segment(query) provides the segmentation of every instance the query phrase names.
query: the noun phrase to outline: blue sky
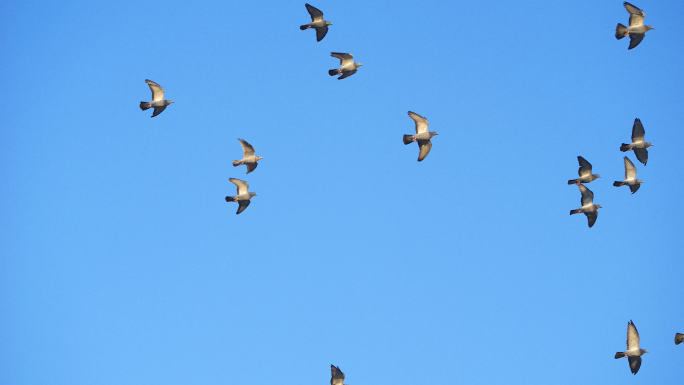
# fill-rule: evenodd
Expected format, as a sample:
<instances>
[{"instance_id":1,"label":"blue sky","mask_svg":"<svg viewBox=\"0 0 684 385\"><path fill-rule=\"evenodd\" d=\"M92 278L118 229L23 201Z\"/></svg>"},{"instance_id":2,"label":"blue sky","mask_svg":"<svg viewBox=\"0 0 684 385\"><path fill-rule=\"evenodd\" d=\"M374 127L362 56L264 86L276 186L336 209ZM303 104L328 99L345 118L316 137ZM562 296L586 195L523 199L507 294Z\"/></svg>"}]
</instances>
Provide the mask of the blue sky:
<instances>
[{"instance_id":1,"label":"blue sky","mask_svg":"<svg viewBox=\"0 0 684 385\"><path fill-rule=\"evenodd\" d=\"M684 51L678 33L684 2L636 2L655 29L632 51L614 37L615 24L629 20L621 1L525 2L312 2L334 24L323 42L297 27L310 21L303 2L172 2L2 2L0 97L0 245L0 384L327 384L330 364L339 365L351 385L437 383L500 384L673 383L684 375L684 347L673 345L674 332L684 332L681 267L684 174L680 156ZM640 117L652 147L647 167L632 159L644 184L635 196L611 183L624 178L622 143L630 140L632 122ZM581 204L579 191L565 181L576 178L579 154L603 177L587 185L602 208L592 229L583 215L567 215ZM417 145L403 146L400 136L415 132L408 110L426 117L437 133L431 154L419 164ZM648 353L636 378L625 361L612 358L625 347L626 324L633 319ZM145 78L161 84L175 103L154 120L137 106L151 97ZM242 215L223 197L236 194L229 177L246 180L258 195ZM351 52L364 66L353 76L340 82L326 73L340 64L329 52ZM253 174L230 164L242 156L238 137L249 141L264 158Z\"/></svg>"}]
</instances>

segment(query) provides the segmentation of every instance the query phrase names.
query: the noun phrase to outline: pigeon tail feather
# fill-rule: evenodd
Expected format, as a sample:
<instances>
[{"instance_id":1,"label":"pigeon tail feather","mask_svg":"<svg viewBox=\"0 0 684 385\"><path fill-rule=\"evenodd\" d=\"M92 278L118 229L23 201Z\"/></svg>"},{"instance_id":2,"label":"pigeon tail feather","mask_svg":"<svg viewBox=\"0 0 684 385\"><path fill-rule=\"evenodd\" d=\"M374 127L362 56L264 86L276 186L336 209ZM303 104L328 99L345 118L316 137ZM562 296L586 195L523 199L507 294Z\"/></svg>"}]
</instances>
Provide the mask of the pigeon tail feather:
<instances>
[{"instance_id":1,"label":"pigeon tail feather","mask_svg":"<svg viewBox=\"0 0 684 385\"><path fill-rule=\"evenodd\" d=\"M300 30L305 30L309 28L309 25L301 25L300 28Z\"/></svg>"},{"instance_id":2,"label":"pigeon tail feather","mask_svg":"<svg viewBox=\"0 0 684 385\"><path fill-rule=\"evenodd\" d=\"M616 29L616 33L615 35L618 40L619 40L625 37L625 33L628 31L627 27L619 23L618 22Z\"/></svg>"},{"instance_id":3,"label":"pigeon tail feather","mask_svg":"<svg viewBox=\"0 0 684 385\"><path fill-rule=\"evenodd\" d=\"M141 102L140 105L141 110L143 110L143 111L148 109L151 108L151 103L149 102Z\"/></svg>"},{"instance_id":4,"label":"pigeon tail feather","mask_svg":"<svg viewBox=\"0 0 684 385\"><path fill-rule=\"evenodd\" d=\"M617 187L621 187L623 185L621 181L615 181L613 184L613 186Z\"/></svg>"},{"instance_id":5,"label":"pigeon tail feather","mask_svg":"<svg viewBox=\"0 0 684 385\"><path fill-rule=\"evenodd\" d=\"M625 353L623 352L617 352L615 355L615 359L623 358L625 355Z\"/></svg>"},{"instance_id":6,"label":"pigeon tail feather","mask_svg":"<svg viewBox=\"0 0 684 385\"><path fill-rule=\"evenodd\" d=\"M241 161L237 160L234 160L232 163L233 166L236 167L242 164Z\"/></svg>"},{"instance_id":7,"label":"pigeon tail feather","mask_svg":"<svg viewBox=\"0 0 684 385\"><path fill-rule=\"evenodd\" d=\"M234 202L235 200L235 196L226 196L225 200L227 201L225 202Z\"/></svg>"},{"instance_id":8,"label":"pigeon tail feather","mask_svg":"<svg viewBox=\"0 0 684 385\"><path fill-rule=\"evenodd\" d=\"M574 180L568 180L568 185L570 185L577 184L579 180L580 179L576 179Z\"/></svg>"},{"instance_id":9,"label":"pigeon tail feather","mask_svg":"<svg viewBox=\"0 0 684 385\"><path fill-rule=\"evenodd\" d=\"M334 69L330 70L329 71L329 75L331 76L335 76L339 74L338 70Z\"/></svg>"},{"instance_id":10,"label":"pigeon tail feather","mask_svg":"<svg viewBox=\"0 0 684 385\"><path fill-rule=\"evenodd\" d=\"M570 215L577 214L581 213L581 210L579 209L575 209L577 210L572 210L570 211Z\"/></svg>"},{"instance_id":11,"label":"pigeon tail feather","mask_svg":"<svg viewBox=\"0 0 684 385\"><path fill-rule=\"evenodd\" d=\"M403 135L403 142L406 146L407 145L413 142L413 135Z\"/></svg>"},{"instance_id":12,"label":"pigeon tail feather","mask_svg":"<svg viewBox=\"0 0 684 385\"><path fill-rule=\"evenodd\" d=\"M628 144L623 143L620 148L621 151L624 152L629 151L630 149L630 145Z\"/></svg>"}]
</instances>

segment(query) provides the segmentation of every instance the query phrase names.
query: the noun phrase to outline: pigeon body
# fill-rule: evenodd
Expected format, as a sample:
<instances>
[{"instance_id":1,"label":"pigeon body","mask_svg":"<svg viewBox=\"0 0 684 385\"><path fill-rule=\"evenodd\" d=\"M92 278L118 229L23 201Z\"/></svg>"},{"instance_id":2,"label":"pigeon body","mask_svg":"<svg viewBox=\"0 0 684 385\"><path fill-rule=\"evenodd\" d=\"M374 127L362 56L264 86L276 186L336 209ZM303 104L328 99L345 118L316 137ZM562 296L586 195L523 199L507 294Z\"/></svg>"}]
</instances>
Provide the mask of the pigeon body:
<instances>
[{"instance_id":1,"label":"pigeon body","mask_svg":"<svg viewBox=\"0 0 684 385\"><path fill-rule=\"evenodd\" d=\"M340 59L340 68L336 69L329 70L329 76L343 75L337 79L339 80L344 79L356 73L359 67L363 65L362 63L355 63L353 55L348 53L340 53L332 52L330 56Z\"/></svg>"},{"instance_id":2,"label":"pigeon body","mask_svg":"<svg viewBox=\"0 0 684 385\"><path fill-rule=\"evenodd\" d=\"M630 50L636 47L644 38L646 32L654 28L651 26L645 26L644 23L645 14L642 10L627 2L624 2L623 5L630 14L629 23L629 28L619 23L617 24L615 37L619 40L627 36L630 36L630 44L628 48Z\"/></svg>"},{"instance_id":3,"label":"pigeon body","mask_svg":"<svg viewBox=\"0 0 684 385\"><path fill-rule=\"evenodd\" d=\"M640 120L641 119L636 118L633 125L632 136L631 135L632 143L628 144L622 143L620 150L623 152L633 150L638 160L645 165L646 165L648 158L648 153L647 148L653 146L653 144L644 141L645 134L645 130Z\"/></svg>"},{"instance_id":4,"label":"pigeon body","mask_svg":"<svg viewBox=\"0 0 684 385\"><path fill-rule=\"evenodd\" d=\"M582 157L578 156L579 165L580 165L578 172L579 179L568 180L568 185L584 183L589 183L594 180L601 177L597 174L592 174L592 165Z\"/></svg>"},{"instance_id":5,"label":"pigeon body","mask_svg":"<svg viewBox=\"0 0 684 385\"><path fill-rule=\"evenodd\" d=\"M622 181L615 181L613 185L617 187L628 185L633 195L640 187L640 185L644 181L636 179L637 170L633 163L625 155L624 159L625 173L625 179Z\"/></svg>"},{"instance_id":6,"label":"pigeon body","mask_svg":"<svg viewBox=\"0 0 684 385\"><path fill-rule=\"evenodd\" d=\"M649 351L640 348L640 339L639 334L633 322L630 320L627 330L627 350L624 352L617 352L615 355L615 360L626 356L628 359L631 371L634 375L638 372L642 361L641 356Z\"/></svg>"},{"instance_id":7,"label":"pigeon body","mask_svg":"<svg viewBox=\"0 0 684 385\"><path fill-rule=\"evenodd\" d=\"M418 162L421 162L429 153L432 147L432 143L430 139L439 134L435 132L429 132L428 129L429 123L427 119L413 112L409 111L408 114L415 122L416 135L403 135L403 141L405 145L415 142L418 143L420 149L418 158Z\"/></svg>"},{"instance_id":8,"label":"pigeon body","mask_svg":"<svg viewBox=\"0 0 684 385\"><path fill-rule=\"evenodd\" d=\"M238 139L242 145L243 151L243 159L233 161L232 163L234 167L241 165L246 165L247 169L246 175L250 173L256 169L258 164L256 163L264 157L254 155L255 153L254 147L249 144L249 143L242 139Z\"/></svg>"},{"instance_id":9,"label":"pigeon body","mask_svg":"<svg viewBox=\"0 0 684 385\"><path fill-rule=\"evenodd\" d=\"M676 333L675 338L675 344L678 345L683 342L684 342L684 334L678 333Z\"/></svg>"},{"instance_id":10,"label":"pigeon body","mask_svg":"<svg viewBox=\"0 0 684 385\"><path fill-rule=\"evenodd\" d=\"M237 196L226 196L226 202L238 202L239 206L236 215L242 212L249 206L251 198L257 195L257 194L253 192L249 192L249 186L247 182L238 179L232 178L228 180L237 186Z\"/></svg>"},{"instance_id":11,"label":"pigeon body","mask_svg":"<svg viewBox=\"0 0 684 385\"><path fill-rule=\"evenodd\" d=\"M346 385L342 383L344 382L345 376L343 372L337 367L331 364L331 379L330 384L333 385Z\"/></svg>"},{"instance_id":12,"label":"pigeon body","mask_svg":"<svg viewBox=\"0 0 684 385\"><path fill-rule=\"evenodd\" d=\"M581 200L581 204L582 206L578 209L570 211L570 215L576 214L583 213L587 216L588 222L588 226L591 228L595 223L597 219L598 210L602 206L593 204L593 192L581 184L578 184L578 187L582 195Z\"/></svg>"},{"instance_id":13,"label":"pigeon body","mask_svg":"<svg viewBox=\"0 0 684 385\"><path fill-rule=\"evenodd\" d=\"M323 17L323 13L318 9L312 6L307 3L305 5L311 17L312 22L308 24L300 26L300 30L304 30L312 28L316 29L316 34L317 42L320 42L326 35L328 31L328 26L333 24L332 23L324 20Z\"/></svg>"},{"instance_id":14,"label":"pigeon body","mask_svg":"<svg viewBox=\"0 0 684 385\"><path fill-rule=\"evenodd\" d=\"M153 107L154 109L153 115L150 117L155 117L165 110L165 108L173 102L172 100L164 100L164 90L161 86L154 82L150 80L145 80L152 92L152 102L141 102L140 107L143 111Z\"/></svg>"}]
</instances>

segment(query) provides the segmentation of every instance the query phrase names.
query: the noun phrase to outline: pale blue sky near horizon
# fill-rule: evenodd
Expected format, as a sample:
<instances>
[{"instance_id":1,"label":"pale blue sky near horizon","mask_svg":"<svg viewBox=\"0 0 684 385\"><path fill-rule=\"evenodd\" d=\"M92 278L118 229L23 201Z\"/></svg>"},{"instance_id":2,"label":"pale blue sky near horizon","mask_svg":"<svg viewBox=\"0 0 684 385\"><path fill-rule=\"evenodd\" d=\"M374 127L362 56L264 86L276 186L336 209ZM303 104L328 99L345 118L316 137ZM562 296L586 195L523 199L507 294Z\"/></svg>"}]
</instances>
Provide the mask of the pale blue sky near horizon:
<instances>
[{"instance_id":1,"label":"pale blue sky near horizon","mask_svg":"<svg viewBox=\"0 0 684 385\"><path fill-rule=\"evenodd\" d=\"M681 266L684 173L678 146L683 142L682 43L676 32L684 2L631 2L646 12L646 23L655 27L637 48L628 51L629 39L615 40L615 25L629 20L621 1L549 3L537 1L313 2L333 24L324 40L316 43L315 32L297 28L310 20L303 2L77 1L65 3L8 1L0 4L0 68L0 176L0 384L328 384L331 364L339 365L350 385L456 383L479 384L676 383L684 377L684 346L672 343L676 332L684 333ZM576 178L580 154L603 176L587 185L602 208L591 230L584 215L567 215L580 206L580 192L566 180ZM426 117L436 135L430 155L419 164L417 144L403 146L401 135L415 132L408 110ZM614 353L624 350L628 320L635 322L647 353L636 377ZM632 124L639 117L652 146L647 167L618 148L630 139ZM137 106L151 97L145 78L161 84L174 103L155 119ZM330 52L351 52L363 65L356 74L340 82L326 73L340 64ZM237 191L230 178L244 179L257 194L246 211L236 216L237 204L223 201ZM249 141L263 159L252 174L230 163L242 156L238 137ZM633 161L644 184L635 195L611 182L624 179L624 155Z\"/></svg>"}]
</instances>

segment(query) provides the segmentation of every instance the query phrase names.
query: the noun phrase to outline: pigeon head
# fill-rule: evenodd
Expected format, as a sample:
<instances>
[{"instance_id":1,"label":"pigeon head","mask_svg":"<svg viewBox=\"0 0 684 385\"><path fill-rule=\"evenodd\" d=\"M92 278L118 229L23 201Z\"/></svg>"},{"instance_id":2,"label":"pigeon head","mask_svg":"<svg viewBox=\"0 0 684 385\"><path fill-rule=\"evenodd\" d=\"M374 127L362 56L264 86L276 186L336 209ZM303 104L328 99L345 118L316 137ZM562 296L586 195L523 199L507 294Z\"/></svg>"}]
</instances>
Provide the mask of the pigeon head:
<instances>
[{"instance_id":1,"label":"pigeon head","mask_svg":"<svg viewBox=\"0 0 684 385\"><path fill-rule=\"evenodd\" d=\"M430 132L430 138L434 137L435 136L439 134L436 132Z\"/></svg>"},{"instance_id":2,"label":"pigeon head","mask_svg":"<svg viewBox=\"0 0 684 385\"><path fill-rule=\"evenodd\" d=\"M599 209L603 207L600 205L595 205L596 209Z\"/></svg>"},{"instance_id":3,"label":"pigeon head","mask_svg":"<svg viewBox=\"0 0 684 385\"><path fill-rule=\"evenodd\" d=\"M641 356L642 355L649 352L647 351L649 350L642 349L640 349Z\"/></svg>"},{"instance_id":4,"label":"pigeon head","mask_svg":"<svg viewBox=\"0 0 684 385\"><path fill-rule=\"evenodd\" d=\"M257 196L257 194L253 192L248 193L250 194L250 198L256 196Z\"/></svg>"},{"instance_id":5,"label":"pigeon head","mask_svg":"<svg viewBox=\"0 0 684 385\"><path fill-rule=\"evenodd\" d=\"M643 183L645 182L642 180L638 180L637 178L636 182L640 184Z\"/></svg>"},{"instance_id":6,"label":"pigeon head","mask_svg":"<svg viewBox=\"0 0 684 385\"><path fill-rule=\"evenodd\" d=\"M593 176L592 174L593 180L597 179L601 177L599 174L594 174Z\"/></svg>"},{"instance_id":7,"label":"pigeon head","mask_svg":"<svg viewBox=\"0 0 684 385\"><path fill-rule=\"evenodd\" d=\"M326 21L326 26L333 25L333 23L328 21Z\"/></svg>"},{"instance_id":8,"label":"pigeon head","mask_svg":"<svg viewBox=\"0 0 684 385\"><path fill-rule=\"evenodd\" d=\"M646 143L646 148L653 146L653 144L651 143Z\"/></svg>"},{"instance_id":9,"label":"pigeon head","mask_svg":"<svg viewBox=\"0 0 684 385\"><path fill-rule=\"evenodd\" d=\"M258 156L257 158L256 156L256 161L258 161L264 158L260 156Z\"/></svg>"},{"instance_id":10,"label":"pigeon head","mask_svg":"<svg viewBox=\"0 0 684 385\"><path fill-rule=\"evenodd\" d=\"M165 100L166 105L171 105L169 104L175 103L171 100Z\"/></svg>"}]
</instances>

